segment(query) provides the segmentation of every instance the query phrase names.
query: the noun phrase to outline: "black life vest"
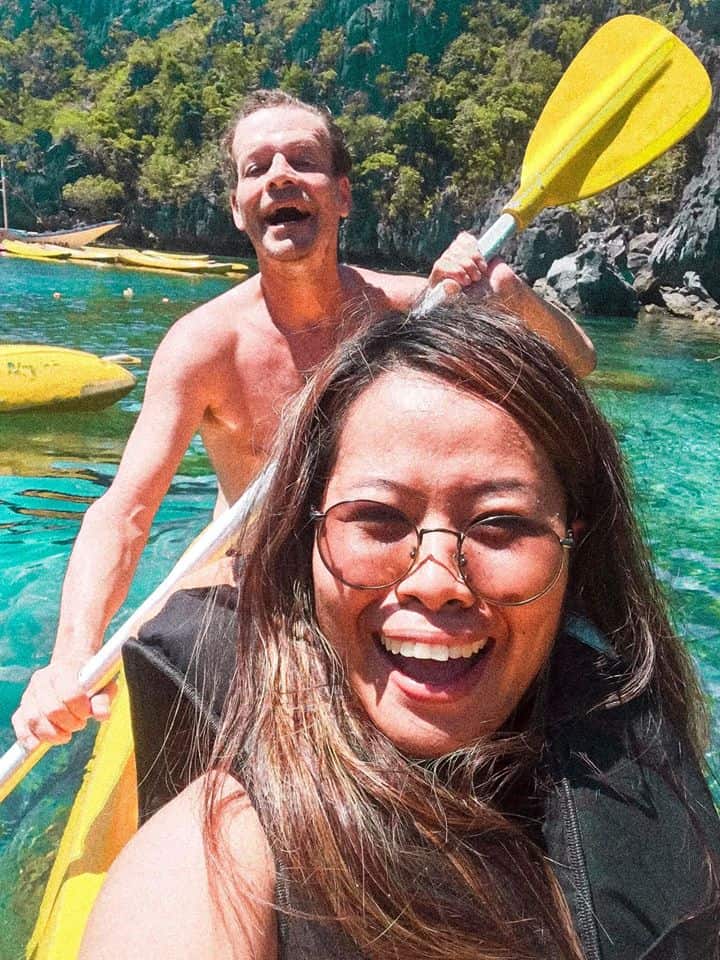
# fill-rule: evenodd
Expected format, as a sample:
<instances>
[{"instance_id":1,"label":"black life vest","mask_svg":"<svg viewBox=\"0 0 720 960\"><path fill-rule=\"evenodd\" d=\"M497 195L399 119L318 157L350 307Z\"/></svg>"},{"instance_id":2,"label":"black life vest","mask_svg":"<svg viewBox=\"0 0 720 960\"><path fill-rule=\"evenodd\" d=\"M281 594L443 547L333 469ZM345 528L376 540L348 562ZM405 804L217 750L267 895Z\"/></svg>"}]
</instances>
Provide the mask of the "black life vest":
<instances>
[{"instance_id":1,"label":"black life vest","mask_svg":"<svg viewBox=\"0 0 720 960\"><path fill-rule=\"evenodd\" d=\"M720 954L720 895L707 867L708 859L720 866L720 825L708 788L689 751L645 697L609 709L583 710L577 691L583 690L583 703L597 703L588 680L597 670L598 654L563 638L557 643L549 681L547 745L540 770L549 784L544 800L543 841L572 913L587 960L712 960ZM237 594L231 587L180 591L123 651L131 699L141 816L145 819L204 770L236 659L235 621ZM361 954L336 925L300 919L279 911L280 960L360 960ZM278 907L304 906L301 892L294 890L278 863Z\"/></svg>"}]
</instances>

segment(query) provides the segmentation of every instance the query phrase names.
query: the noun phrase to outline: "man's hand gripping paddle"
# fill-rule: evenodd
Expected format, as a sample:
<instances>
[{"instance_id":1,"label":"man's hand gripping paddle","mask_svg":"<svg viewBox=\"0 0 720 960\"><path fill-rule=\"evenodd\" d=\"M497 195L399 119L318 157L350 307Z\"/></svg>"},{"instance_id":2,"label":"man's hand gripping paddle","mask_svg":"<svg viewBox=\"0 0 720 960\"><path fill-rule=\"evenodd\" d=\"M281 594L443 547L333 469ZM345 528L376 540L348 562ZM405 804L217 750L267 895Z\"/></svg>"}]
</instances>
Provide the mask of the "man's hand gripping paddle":
<instances>
[{"instance_id":1,"label":"man's hand gripping paddle","mask_svg":"<svg viewBox=\"0 0 720 960\"><path fill-rule=\"evenodd\" d=\"M710 105L711 91L708 75L693 53L664 27L636 15L614 18L599 29L571 63L547 103L531 137L525 154L519 189L505 207L500 219L477 241L482 255L489 259L509 237L526 226L544 208L569 203L600 192L642 168L687 134L705 113ZM88 694L100 690L119 669L123 642L178 588L182 579L233 543L260 491L266 487L268 472L229 510L214 522L190 549L167 578L81 672L81 682ZM17 741L0 759L0 802L48 750L45 743L28 753ZM438 285L420 308L428 309L446 298L442 285Z\"/></svg>"},{"instance_id":2,"label":"man's hand gripping paddle","mask_svg":"<svg viewBox=\"0 0 720 960\"><path fill-rule=\"evenodd\" d=\"M479 252L489 260L511 236L525 228L541 210L586 198L611 187L647 165L689 133L709 108L712 93L708 74L693 52L663 26L637 15L620 16L601 26L571 62L546 104L526 147L519 187L496 222L477 241ZM441 283L426 296L419 308L423 312L443 302L447 295Z\"/></svg>"}]
</instances>

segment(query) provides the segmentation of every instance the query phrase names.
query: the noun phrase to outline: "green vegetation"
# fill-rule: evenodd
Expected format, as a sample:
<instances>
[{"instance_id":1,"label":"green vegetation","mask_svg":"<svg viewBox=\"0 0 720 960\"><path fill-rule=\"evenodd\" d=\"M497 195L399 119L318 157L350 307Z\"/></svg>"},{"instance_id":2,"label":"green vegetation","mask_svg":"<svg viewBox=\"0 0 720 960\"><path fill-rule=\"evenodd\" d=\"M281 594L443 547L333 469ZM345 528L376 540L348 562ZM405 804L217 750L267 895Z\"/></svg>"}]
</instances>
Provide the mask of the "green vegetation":
<instances>
[{"instance_id":1,"label":"green vegetation","mask_svg":"<svg viewBox=\"0 0 720 960\"><path fill-rule=\"evenodd\" d=\"M545 101L564 68L595 27L610 15L610 0L475 0L381 0L377 3L328 4L322 0L274 0L239 2L211 0L159 5L151 22L138 3L125 2L120 17L102 24L74 0L33 0L31 21L22 2L6 2L0 17L0 152L7 153L12 180L11 215L17 226L34 226L30 211L47 220L71 210L88 219L120 211L132 223L165 228L167 241L203 209L221 209L225 192L218 142L240 96L257 85L279 85L304 99L329 104L347 134L355 160L354 215L343 237L345 255L376 260L379 254L411 264L429 253L423 239L442 216L470 225L500 187L513 188L528 137ZM642 198L630 188L617 201L618 217L655 204L661 218L687 173L686 153L678 151L643 177ZM677 1L621 0L618 5L677 26L683 12Z\"/></svg>"},{"instance_id":2,"label":"green vegetation","mask_svg":"<svg viewBox=\"0 0 720 960\"><path fill-rule=\"evenodd\" d=\"M112 215L122 203L123 197L123 191L122 186L109 178L98 175L89 175L67 184L62 188L62 199L67 207L78 212L90 219L101 219Z\"/></svg>"}]
</instances>

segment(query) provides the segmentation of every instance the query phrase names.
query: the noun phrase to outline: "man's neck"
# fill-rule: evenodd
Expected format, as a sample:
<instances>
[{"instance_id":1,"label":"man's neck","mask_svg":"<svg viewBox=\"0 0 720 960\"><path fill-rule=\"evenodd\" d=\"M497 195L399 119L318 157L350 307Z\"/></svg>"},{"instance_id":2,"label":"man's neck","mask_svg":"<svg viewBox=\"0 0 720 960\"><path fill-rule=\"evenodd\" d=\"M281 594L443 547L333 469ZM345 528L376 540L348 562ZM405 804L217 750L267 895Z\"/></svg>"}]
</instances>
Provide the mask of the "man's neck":
<instances>
[{"instance_id":1,"label":"man's neck","mask_svg":"<svg viewBox=\"0 0 720 960\"><path fill-rule=\"evenodd\" d=\"M341 312L349 296L348 281L343 279L343 270L335 258L330 264L314 265L309 258L298 263L276 262L261 264L261 287L267 309L274 323L281 329L288 332L301 332L319 325L333 325L341 319Z\"/></svg>"}]
</instances>

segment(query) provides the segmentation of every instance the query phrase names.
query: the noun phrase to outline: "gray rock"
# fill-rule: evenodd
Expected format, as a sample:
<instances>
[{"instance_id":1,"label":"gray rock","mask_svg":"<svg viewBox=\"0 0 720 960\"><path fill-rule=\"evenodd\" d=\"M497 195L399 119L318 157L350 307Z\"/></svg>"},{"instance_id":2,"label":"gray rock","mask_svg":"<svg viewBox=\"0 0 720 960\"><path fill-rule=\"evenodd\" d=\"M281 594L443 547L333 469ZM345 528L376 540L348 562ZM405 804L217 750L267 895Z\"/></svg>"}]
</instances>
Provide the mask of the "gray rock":
<instances>
[{"instance_id":1,"label":"gray rock","mask_svg":"<svg viewBox=\"0 0 720 960\"><path fill-rule=\"evenodd\" d=\"M578 232L577 219L569 210L545 212L538 217L537 221L520 235L513 258L513 264L517 271L523 274L531 285L540 278L545 276L554 261L574 251L578 244Z\"/></svg>"},{"instance_id":2,"label":"gray rock","mask_svg":"<svg viewBox=\"0 0 720 960\"><path fill-rule=\"evenodd\" d=\"M656 232L644 232L631 238L628 244L627 259L627 266L630 271L636 274L647 264L653 249L660 235Z\"/></svg>"},{"instance_id":3,"label":"gray rock","mask_svg":"<svg viewBox=\"0 0 720 960\"><path fill-rule=\"evenodd\" d=\"M638 294L600 249L580 250L554 262L546 278L547 285L553 289L563 303L573 311L591 315L620 316L636 316L640 305Z\"/></svg>"},{"instance_id":4,"label":"gray rock","mask_svg":"<svg viewBox=\"0 0 720 960\"><path fill-rule=\"evenodd\" d=\"M677 289L666 287L662 287L660 292L666 309L675 316L692 319L697 311L697 300L693 303L686 294Z\"/></svg>"},{"instance_id":5,"label":"gray rock","mask_svg":"<svg viewBox=\"0 0 720 960\"><path fill-rule=\"evenodd\" d=\"M661 282L654 274L650 266L646 264L639 269L635 275L633 286L639 298L641 304L646 305L652 304L663 305L664 301L660 292Z\"/></svg>"},{"instance_id":6,"label":"gray rock","mask_svg":"<svg viewBox=\"0 0 720 960\"><path fill-rule=\"evenodd\" d=\"M703 285L698 274L693 271L689 271L684 274L683 281L683 288L692 294L703 300L711 300L709 293Z\"/></svg>"},{"instance_id":7,"label":"gray rock","mask_svg":"<svg viewBox=\"0 0 720 960\"><path fill-rule=\"evenodd\" d=\"M664 308L673 315L702 323L715 325L720 324L720 305L707 292L699 281L698 275L688 271L685 276L685 285L681 288L660 287L660 292Z\"/></svg>"},{"instance_id":8,"label":"gray rock","mask_svg":"<svg viewBox=\"0 0 720 960\"><path fill-rule=\"evenodd\" d=\"M712 128L704 148L704 156L701 170L687 183L677 213L653 250L651 261L654 273L666 284L678 287L685 272L692 271L698 274L703 284L715 300L720 300L720 271L718 265L720 258L720 118L716 108L711 120ZM720 79L720 63L714 70L713 85L716 90Z\"/></svg>"}]
</instances>

